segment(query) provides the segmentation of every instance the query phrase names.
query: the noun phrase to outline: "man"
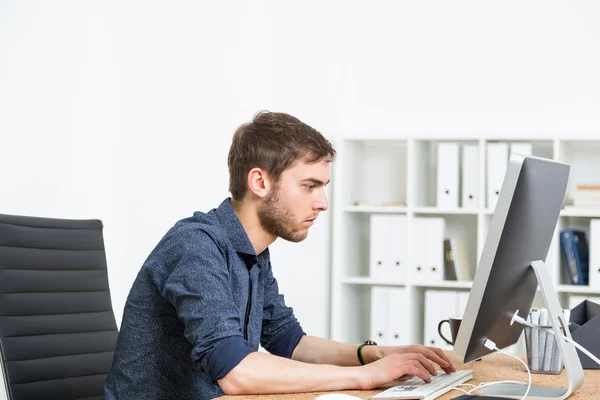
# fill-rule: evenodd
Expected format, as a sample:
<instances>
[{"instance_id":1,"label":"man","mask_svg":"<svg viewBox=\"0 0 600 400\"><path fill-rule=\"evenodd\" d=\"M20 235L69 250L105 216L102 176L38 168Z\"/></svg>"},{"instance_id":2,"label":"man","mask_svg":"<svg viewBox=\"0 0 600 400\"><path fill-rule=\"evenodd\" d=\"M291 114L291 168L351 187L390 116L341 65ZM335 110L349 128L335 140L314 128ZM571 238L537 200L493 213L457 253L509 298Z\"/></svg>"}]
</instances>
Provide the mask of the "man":
<instances>
[{"instance_id":1,"label":"man","mask_svg":"<svg viewBox=\"0 0 600 400\"><path fill-rule=\"evenodd\" d=\"M209 399L225 394L256 394L374 388L405 375L419 376L428 383L436 372L435 363L448 373L456 370L441 349L417 345L404 347L362 346L341 343L306 335L279 293L270 262L268 246L279 237L294 242L302 241L319 213L328 209L325 191L336 150L320 133L288 114L261 112L249 123L242 125L234 135L228 158L231 197L207 214L198 212L191 217L180 221L166 234L143 265L127 299L112 368L105 385L106 398L123 400L142 399ZM271 354L257 352L259 343Z\"/></svg>"}]
</instances>

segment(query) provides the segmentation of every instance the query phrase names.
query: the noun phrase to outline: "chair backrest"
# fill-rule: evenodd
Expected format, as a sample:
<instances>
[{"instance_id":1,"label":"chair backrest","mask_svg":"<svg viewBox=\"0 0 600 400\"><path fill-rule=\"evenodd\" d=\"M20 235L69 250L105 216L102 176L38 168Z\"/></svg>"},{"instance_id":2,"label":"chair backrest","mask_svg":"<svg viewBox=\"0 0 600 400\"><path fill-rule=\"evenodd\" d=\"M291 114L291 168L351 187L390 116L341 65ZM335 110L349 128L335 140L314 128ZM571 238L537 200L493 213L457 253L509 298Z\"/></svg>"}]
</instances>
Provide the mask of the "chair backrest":
<instances>
[{"instance_id":1,"label":"chair backrest","mask_svg":"<svg viewBox=\"0 0 600 400\"><path fill-rule=\"evenodd\" d=\"M0 357L10 400L48 400L103 399L103 385L111 366L118 331L111 305L101 220L72 220L4 215L0 214Z\"/></svg>"}]
</instances>

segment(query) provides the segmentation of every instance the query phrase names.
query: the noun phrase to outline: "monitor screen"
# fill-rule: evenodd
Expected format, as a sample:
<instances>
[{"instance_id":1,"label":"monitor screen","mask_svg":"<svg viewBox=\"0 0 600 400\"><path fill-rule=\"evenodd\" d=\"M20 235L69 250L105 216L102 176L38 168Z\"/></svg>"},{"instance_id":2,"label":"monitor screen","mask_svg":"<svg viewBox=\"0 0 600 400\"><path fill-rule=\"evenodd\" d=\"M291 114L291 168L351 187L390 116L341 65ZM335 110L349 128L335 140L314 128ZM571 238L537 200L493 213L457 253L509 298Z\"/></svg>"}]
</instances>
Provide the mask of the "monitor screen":
<instances>
[{"instance_id":1,"label":"monitor screen","mask_svg":"<svg viewBox=\"0 0 600 400\"><path fill-rule=\"evenodd\" d=\"M475 360L493 352L483 345L489 337L500 350L517 342L523 330L523 325L511 323L511 318L518 309L520 317L526 318L531 308L538 285L535 272L529 265L536 260L546 261L566 192L570 167L563 163L536 157L513 154L510 160L495 210L491 221L461 325L456 340L454 351L465 363Z\"/></svg>"}]
</instances>

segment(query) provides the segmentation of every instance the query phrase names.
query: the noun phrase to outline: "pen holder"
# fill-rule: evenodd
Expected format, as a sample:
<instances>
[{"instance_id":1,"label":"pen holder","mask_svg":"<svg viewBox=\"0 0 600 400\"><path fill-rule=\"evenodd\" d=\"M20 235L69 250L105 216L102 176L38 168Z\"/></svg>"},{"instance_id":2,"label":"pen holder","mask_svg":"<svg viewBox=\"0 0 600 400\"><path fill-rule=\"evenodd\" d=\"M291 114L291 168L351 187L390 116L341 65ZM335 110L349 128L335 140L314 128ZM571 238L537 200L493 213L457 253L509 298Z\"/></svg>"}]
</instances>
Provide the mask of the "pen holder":
<instances>
[{"instance_id":1,"label":"pen holder","mask_svg":"<svg viewBox=\"0 0 600 400\"><path fill-rule=\"evenodd\" d=\"M556 337L552 334L541 330L525 327L525 339L527 352L528 366L532 373L549 374L560 374L563 368L563 364L559 346ZM544 328L552 328L549 326L544 326Z\"/></svg>"}]
</instances>

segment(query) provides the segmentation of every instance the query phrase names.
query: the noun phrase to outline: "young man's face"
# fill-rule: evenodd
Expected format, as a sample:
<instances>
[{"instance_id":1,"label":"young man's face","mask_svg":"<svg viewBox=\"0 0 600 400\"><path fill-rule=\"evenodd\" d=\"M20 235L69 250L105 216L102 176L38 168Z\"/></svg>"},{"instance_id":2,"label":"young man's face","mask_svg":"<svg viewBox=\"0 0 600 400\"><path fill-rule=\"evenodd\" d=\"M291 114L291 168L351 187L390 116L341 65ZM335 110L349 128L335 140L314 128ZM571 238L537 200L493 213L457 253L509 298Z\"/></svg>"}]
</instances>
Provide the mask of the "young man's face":
<instances>
[{"instance_id":1,"label":"young man's face","mask_svg":"<svg viewBox=\"0 0 600 400\"><path fill-rule=\"evenodd\" d=\"M306 238L309 228L314 222L320 212L327 210L328 204L325 192L325 185L329 183L330 175L330 167L328 162L322 161L315 163L307 163L302 161L283 172L277 184L265 198L258 213L259 220L264 229L271 234L292 242L300 242Z\"/></svg>"}]
</instances>

